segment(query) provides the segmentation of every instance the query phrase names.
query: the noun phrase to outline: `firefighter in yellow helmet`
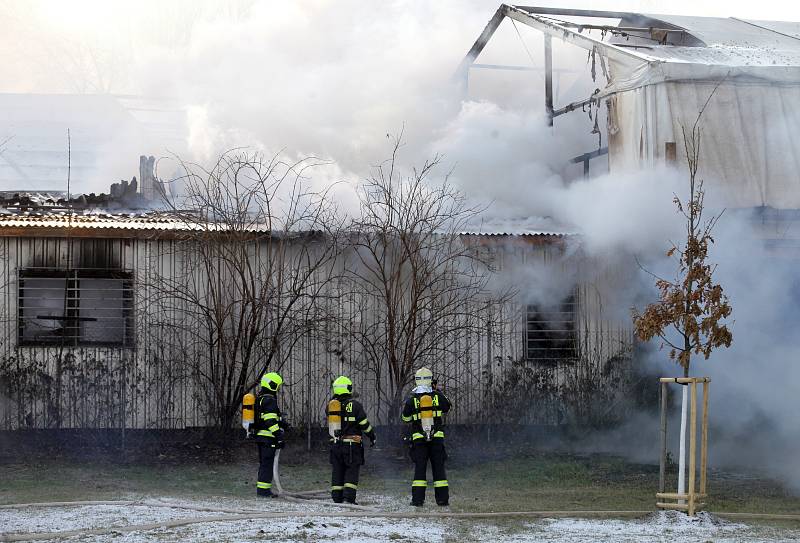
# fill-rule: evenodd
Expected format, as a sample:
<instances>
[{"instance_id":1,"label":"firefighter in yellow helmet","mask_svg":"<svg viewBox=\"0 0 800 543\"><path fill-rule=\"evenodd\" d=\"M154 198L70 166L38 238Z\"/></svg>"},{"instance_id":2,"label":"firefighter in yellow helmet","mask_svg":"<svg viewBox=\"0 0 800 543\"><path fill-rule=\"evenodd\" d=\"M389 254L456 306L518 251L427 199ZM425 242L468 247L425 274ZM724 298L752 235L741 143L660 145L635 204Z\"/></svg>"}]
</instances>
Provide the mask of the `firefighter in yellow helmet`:
<instances>
[{"instance_id":1,"label":"firefighter in yellow helmet","mask_svg":"<svg viewBox=\"0 0 800 543\"><path fill-rule=\"evenodd\" d=\"M284 447L284 434L289 424L283 420L277 401L277 393L284 380L278 373L268 372L263 375L260 382L261 389L256 398L254 423L252 425L253 436L258 445L259 457L259 467L257 485L257 496L264 497L273 497L272 490L273 464L276 450Z\"/></svg>"},{"instance_id":2,"label":"firefighter in yellow helmet","mask_svg":"<svg viewBox=\"0 0 800 543\"><path fill-rule=\"evenodd\" d=\"M447 397L439 390L430 369L423 367L415 373L415 386L405 403L401 415L403 422L410 424L411 438L410 455L415 467L412 485L412 498L411 505L421 507L424 503L427 485L427 465L429 460L431 465L436 503L440 506L449 506L449 489L445 467L446 454L444 442L445 435L443 415L450 410L451 404Z\"/></svg>"},{"instance_id":3,"label":"firefighter in yellow helmet","mask_svg":"<svg viewBox=\"0 0 800 543\"><path fill-rule=\"evenodd\" d=\"M376 441L375 432L369 421L362 405L352 397L353 387L351 380L345 376L339 376L332 383L332 397L326 412L329 424L330 442L330 461L332 468L331 496L334 502L339 503L346 502L355 504L359 478L359 471L364 462L364 452L362 442L362 434L367 436L373 448Z\"/></svg>"}]
</instances>

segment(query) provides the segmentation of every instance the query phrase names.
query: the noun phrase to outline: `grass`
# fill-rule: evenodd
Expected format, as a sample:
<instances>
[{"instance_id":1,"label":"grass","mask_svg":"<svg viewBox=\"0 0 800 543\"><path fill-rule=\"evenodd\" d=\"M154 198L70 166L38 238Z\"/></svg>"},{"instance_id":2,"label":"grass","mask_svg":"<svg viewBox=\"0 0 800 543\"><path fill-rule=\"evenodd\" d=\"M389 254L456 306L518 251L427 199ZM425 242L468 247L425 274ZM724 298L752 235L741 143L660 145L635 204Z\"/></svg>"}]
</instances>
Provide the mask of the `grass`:
<instances>
[{"instance_id":1,"label":"grass","mask_svg":"<svg viewBox=\"0 0 800 543\"><path fill-rule=\"evenodd\" d=\"M478 458L456 453L448 465L453 510L478 512L528 510L653 510L658 477L657 467L630 463L618 457L602 455L581 456L521 450L506 458ZM0 503L81 500L104 500L135 496L180 496L189 498L228 497L250 498L254 493L257 467L254 451L245 451L245 456L231 461L208 464L196 461L182 462L115 463L110 459L86 461L35 459L0 465ZM800 513L800 497L791 495L778 482L754 477L739 477L724 473L713 473L710 478L709 508L715 511L738 512ZM408 498L412 464L395 451L368 451L367 463L362 472L360 488L363 492L393 496L403 500ZM329 467L324 450L316 454L300 453L287 449L281 469L283 486L295 490L326 488L329 484Z\"/></svg>"}]
</instances>

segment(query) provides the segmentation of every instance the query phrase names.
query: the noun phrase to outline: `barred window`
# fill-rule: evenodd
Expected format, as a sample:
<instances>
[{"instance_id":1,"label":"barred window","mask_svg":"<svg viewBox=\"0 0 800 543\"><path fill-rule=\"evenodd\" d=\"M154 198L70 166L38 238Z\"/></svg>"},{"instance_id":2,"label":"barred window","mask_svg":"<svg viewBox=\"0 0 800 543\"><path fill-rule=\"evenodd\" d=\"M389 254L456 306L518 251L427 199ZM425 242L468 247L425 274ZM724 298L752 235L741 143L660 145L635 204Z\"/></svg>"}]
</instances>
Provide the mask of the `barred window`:
<instances>
[{"instance_id":1,"label":"barred window","mask_svg":"<svg viewBox=\"0 0 800 543\"><path fill-rule=\"evenodd\" d=\"M526 330L525 335L526 357L528 361L540 363L555 363L559 361L575 359L576 353L575 345L576 321L576 296L574 292L561 303L550 307L542 307L535 305L528 305L526 313Z\"/></svg>"},{"instance_id":2,"label":"barred window","mask_svg":"<svg viewBox=\"0 0 800 543\"><path fill-rule=\"evenodd\" d=\"M18 342L24 346L49 345L100 345L132 347L134 343L133 324L133 282L131 273L115 270L78 270L26 269L19 272L18 289Z\"/></svg>"}]
</instances>

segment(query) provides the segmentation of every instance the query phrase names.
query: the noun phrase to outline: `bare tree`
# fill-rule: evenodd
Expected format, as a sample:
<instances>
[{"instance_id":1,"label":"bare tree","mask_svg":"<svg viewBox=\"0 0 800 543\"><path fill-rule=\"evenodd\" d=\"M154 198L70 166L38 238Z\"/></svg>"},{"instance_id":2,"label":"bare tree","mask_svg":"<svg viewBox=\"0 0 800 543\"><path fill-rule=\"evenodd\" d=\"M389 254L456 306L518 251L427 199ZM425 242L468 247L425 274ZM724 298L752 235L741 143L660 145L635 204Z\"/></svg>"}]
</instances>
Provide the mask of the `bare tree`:
<instances>
[{"instance_id":1,"label":"bare tree","mask_svg":"<svg viewBox=\"0 0 800 543\"><path fill-rule=\"evenodd\" d=\"M685 243L681 246L674 244L666 253L668 257L677 259L676 277L672 280L656 277L655 283L659 293L659 300L647 306L643 312L633 311L633 318L636 335L644 342L659 336L663 346L669 347L669 356L682 366L686 378L689 374L692 354L699 354L708 359L712 351L719 347L730 347L732 336L726 325L721 322L731 314L732 310L721 285L714 282L713 275L717 266L708 262L709 247L714 241L712 232L723 212L704 219L705 192L702 179L698 179L697 174L701 153L701 139L700 120L705 109L714 93L712 92L695 121L690 132L683 128L683 137L689 172L689 196L685 201L676 195L673 201L685 220Z\"/></svg>"},{"instance_id":2,"label":"bare tree","mask_svg":"<svg viewBox=\"0 0 800 543\"><path fill-rule=\"evenodd\" d=\"M174 264L153 275L150 317L157 320L156 326L172 330L159 336L179 340L187 362L205 387L205 399L218 429L232 428L243 394L254 387L265 369L281 369L298 340L311 334L326 317L322 307L338 249L336 212L323 195L309 190L304 173L319 162L311 158L290 164L275 157L267 161L257 154L236 151L225 153L211 170L184 163L183 195L179 202L169 202L171 215L180 217L180 227L186 233L169 259Z\"/></svg>"},{"instance_id":3,"label":"bare tree","mask_svg":"<svg viewBox=\"0 0 800 543\"><path fill-rule=\"evenodd\" d=\"M382 409L389 409L388 420L398 419L403 389L411 380L414 370L422 365L458 360L472 347L470 340L487 326L476 317L492 303L487 291L488 271L480 252L459 235L481 210L468 206L464 196L448 182L447 175L439 184L431 181L440 159L437 155L407 177L398 173L398 154L402 146L401 139L396 138L390 159L375 168L374 173L359 189L360 216L351 226L350 243L354 261L348 270L364 304L372 310L352 327L351 333L360 347L364 369L374 374L376 390Z\"/></svg>"}]
</instances>

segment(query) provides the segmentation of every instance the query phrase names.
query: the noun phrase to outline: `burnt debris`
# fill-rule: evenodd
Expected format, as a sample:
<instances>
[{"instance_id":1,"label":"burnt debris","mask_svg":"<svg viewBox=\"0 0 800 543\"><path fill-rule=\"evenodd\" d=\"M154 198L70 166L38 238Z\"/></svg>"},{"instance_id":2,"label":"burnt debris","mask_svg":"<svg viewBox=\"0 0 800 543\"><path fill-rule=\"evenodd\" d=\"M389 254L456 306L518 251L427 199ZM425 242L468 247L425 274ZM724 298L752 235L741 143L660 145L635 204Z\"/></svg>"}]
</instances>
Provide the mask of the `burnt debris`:
<instances>
[{"instance_id":1,"label":"burnt debris","mask_svg":"<svg viewBox=\"0 0 800 543\"><path fill-rule=\"evenodd\" d=\"M0 191L0 209L16 212L37 211L79 211L100 209L109 211L130 210L145 210L152 209L154 202L165 195L162 182L155 177L153 170L155 161L153 157L140 157L140 176L144 182L140 184L135 175L130 181L124 180L111 184L109 192L97 194L93 193L72 196L64 191Z\"/></svg>"}]
</instances>

